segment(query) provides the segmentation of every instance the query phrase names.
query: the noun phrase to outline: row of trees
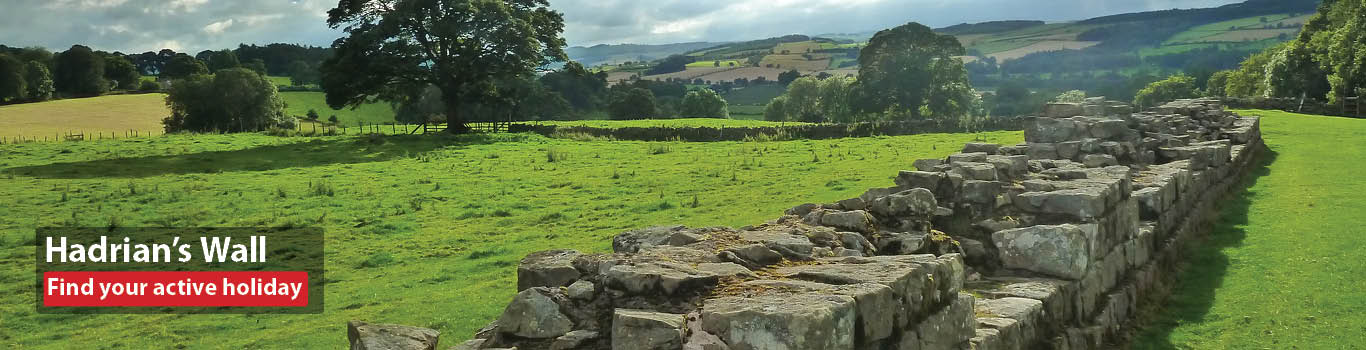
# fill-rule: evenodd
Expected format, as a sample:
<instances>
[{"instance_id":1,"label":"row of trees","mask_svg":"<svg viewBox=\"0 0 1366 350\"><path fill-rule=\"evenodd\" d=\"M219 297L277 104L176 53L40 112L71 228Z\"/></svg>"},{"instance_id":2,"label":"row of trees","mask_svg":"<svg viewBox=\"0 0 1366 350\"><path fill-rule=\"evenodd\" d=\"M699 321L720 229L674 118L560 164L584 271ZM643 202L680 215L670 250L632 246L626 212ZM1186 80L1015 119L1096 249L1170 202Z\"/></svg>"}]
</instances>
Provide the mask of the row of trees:
<instances>
[{"instance_id":1,"label":"row of trees","mask_svg":"<svg viewBox=\"0 0 1366 350\"><path fill-rule=\"evenodd\" d=\"M55 54L41 48L11 48L0 46L0 78L0 103L41 102L60 96L69 97L97 96L113 90L155 89L140 84L141 77L136 66L121 54L96 51L84 46L76 45L66 51Z\"/></svg>"},{"instance_id":2,"label":"row of trees","mask_svg":"<svg viewBox=\"0 0 1366 350\"><path fill-rule=\"evenodd\" d=\"M1268 49L1246 59L1239 68L1214 73L1209 80L1209 93L1216 96L1241 97L1290 97L1339 103L1345 98L1366 94L1366 7L1366 3L1361 0L1326 0L1321 3L1318 14L1311 18L1296 39Z\"/></svg>"},{"instance_id":3,"label":"row of trees","mask_svg":"<svg viewBox=\"0 0 1366 350\"><path fill-rule=\"evenodd\" d=\"M911 23L877 33L859 55L860 71L858 79L835 77L803 77L792 82L784 95L769 103L764 118L773 121L837 122L851 122L885 120L897 121L931 119L943 122L955 122L959 119L980 112L980 103L968 80L967 71L961 61L953 57L965 55L965 51L957 39L948 35L941 35L918 23Z\"/></svg>"}]
</instances>

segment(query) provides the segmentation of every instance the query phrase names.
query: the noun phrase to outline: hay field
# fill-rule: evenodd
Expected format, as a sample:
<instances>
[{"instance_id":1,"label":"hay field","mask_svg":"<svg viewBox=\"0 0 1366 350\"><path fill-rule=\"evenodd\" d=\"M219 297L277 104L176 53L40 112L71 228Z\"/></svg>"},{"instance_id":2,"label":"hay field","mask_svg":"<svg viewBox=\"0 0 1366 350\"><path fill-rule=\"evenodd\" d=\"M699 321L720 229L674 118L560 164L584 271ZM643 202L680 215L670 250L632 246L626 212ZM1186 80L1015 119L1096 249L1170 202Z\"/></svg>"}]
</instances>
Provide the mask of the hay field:
<instances>
[{"instance_id":1,"label":"hay field","mask_svg":"<svg viewBox=\"0 0 1366 350\"><path fill-rule=\"evenodd\" d=\"M29 138L36 136L53 138L70 133L84 133L92 135L114 133L121 139L126 131L136 130L141 134L151 133L160 135L163 131L162 119L170 115L170 111L164 103L164 94L140 94L136 95L115 95L87 98L58 100L45 102L0 106L0 120L5 124L0 130L0 137L12 138L21 136Z\"/></svg>"},{"instance_id":2,"label":"hay field","mask_svg":"<svg viewBox=\"0 0 1366 350\"><path fill-rule=\"evenodd\" d=\"M1002 62L1013 59L1020 58L1033 53L1066 50L1078 50L1101 44L1097 41L1041 41L1022 47L990 54L988 56L995 57L998 62Z\"/></svg>"}]
</instances>

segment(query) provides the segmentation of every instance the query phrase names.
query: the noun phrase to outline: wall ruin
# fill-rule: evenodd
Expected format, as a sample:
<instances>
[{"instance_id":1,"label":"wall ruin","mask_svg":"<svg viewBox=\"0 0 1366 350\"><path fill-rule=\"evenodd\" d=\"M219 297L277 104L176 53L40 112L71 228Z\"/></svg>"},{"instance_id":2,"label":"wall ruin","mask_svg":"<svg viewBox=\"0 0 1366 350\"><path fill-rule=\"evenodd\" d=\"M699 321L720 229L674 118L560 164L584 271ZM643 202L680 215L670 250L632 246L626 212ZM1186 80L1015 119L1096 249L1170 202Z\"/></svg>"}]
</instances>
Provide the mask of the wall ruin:
<instances>
[{"instance_id":1,"label":"wall ruin","mask_svg":"<svg viewBox=\"0 0 1366 350\"><path fill-rule=\"evenodd\" d=\"M1098 349L1122 341L1140 305L1163 298L1180 258L1180 249L1209 220L1214 205L1246 171L1262 145L1258 119L1238 117L1213 100L1181 100L1137 114L1126 106L1096 99L1083 104L1050 105L1043 116L1025 120L1025 145L968 144L960 154L906 164L917 170L899 172L893 187L872 189L859 197L828 204L806 204L788 210L785 216L763 224L741 228L657 227L623 233L613 239L613 254L586 254L566 249L527 255L518 267L518 294L497 321L454 349L921 349ZM348 326L352 349L435 349L435 330L354 322Z\"/></svg>"}]
</instances>

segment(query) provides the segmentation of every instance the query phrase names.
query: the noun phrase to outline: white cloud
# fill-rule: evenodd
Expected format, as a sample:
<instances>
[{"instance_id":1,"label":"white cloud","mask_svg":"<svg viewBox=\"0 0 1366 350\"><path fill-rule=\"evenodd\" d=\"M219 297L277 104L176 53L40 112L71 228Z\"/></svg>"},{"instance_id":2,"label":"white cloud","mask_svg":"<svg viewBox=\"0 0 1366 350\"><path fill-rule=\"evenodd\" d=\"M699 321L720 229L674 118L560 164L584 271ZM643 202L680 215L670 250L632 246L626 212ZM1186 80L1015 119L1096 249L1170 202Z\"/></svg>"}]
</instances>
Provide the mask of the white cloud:
<instances>
[{"instance_id":1,"label":"white cloud","mask_svg":"<svg viewBox=\"0 0 1366 350\"><path fill-rule=\"evenodd\" d=\"M233 26L235 20L231 19L226 20L212 23L203 27L203 31L210 34L220 34L229 28Z\"/></svg>"}]
</instances>

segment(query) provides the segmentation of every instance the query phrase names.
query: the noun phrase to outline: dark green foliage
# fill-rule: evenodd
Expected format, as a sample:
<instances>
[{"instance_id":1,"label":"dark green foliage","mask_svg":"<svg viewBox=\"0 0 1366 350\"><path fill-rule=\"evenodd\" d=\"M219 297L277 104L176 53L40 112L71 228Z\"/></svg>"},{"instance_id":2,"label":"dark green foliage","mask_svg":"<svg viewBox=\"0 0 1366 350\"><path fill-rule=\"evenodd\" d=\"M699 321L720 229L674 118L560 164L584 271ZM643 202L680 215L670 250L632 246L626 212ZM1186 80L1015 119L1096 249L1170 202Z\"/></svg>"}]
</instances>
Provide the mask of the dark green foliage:
<instances>
[{"instance_id":1,"label":"dark green foliage","mask_svg":"<svg viewBox=\"0 0 1366 350\"><path fill-rule=\"evenodd\" d=\"M288 71L292 86L304 86L319 83L319 72L316 66L304 61L295 61L290 64Z\"/></svg>"},{"instance_id":2,"label":"dark green foliage","mask_svg":"<svg viewBox=\"0 0 1366 350\"><path fill-rule=\"evenodd\" d=\"M607 90L606 73L600 72L595 74L590 72L577 62L570 61L566 63L564 68L554 72L547 73L539 79L546 88L556 93L575 109L581 111L586 111L599 108L605 104Z\"/></svg>"},{"instance_id":3,"label":"dark green foliage","mask_svg":"<svg viewBox=\"0 0 1366 350\"><path fill-rule=\"evenodd\" d=\"M125 57L111 54L104 57L105 70L104 77L109 82L112 89L125 90L132 90L137 88L141 75L136 66Z\"/></svg>"},{"instance_id":4,"label":"dark green foliage","mask_svg":"<svg viewBox=\"0 0 1366 350\"><path fill-rule=\"evenodd\" d=\"M258 58L246 61L241 67L246 68L255 72L262 75L268 75L268 70L266 64L264 60Z\"/></svg>"},{"instance_id":5,"label":"dark green foliage","mask_svg":"<svg viewBox=\"0 0 1366 350\"><path fill-rule=\"evenodd\" d=\"M855 83L852 106L855 112L884 114L888 118L896 120L929 118L953 120L968 114L973 108L974 95L962 62L952 57L965 55L965 51L955 37L936 34L929 28L917 23L910 23L902 26L878 32L861 52L859 80Z\"/></svg>"},{"instance_id":6,"label":"dark green foliage","mask_svg":"<svg viewBox=\"0 0 1366 350\"><path fill-rule=\"evenodd\" d=\"M935 31L946 34L958 35L981 34L1002 32L1022 29L1047 24L1043 21L1019 20L1008 20L1004 21L995 21L972 24L965 23L938 29Z\"/></svg>"},{"instance_id":7,"label":"dark green foliage","mask_svg":"<svg viewBox=\"0 0 1366 350\"><path fill-rule=\"evenodd\" d=\"M24 80L28 86L27 97L32 101L45 101L51 99L55 89L54 83L50 72L46 65L38 61L29 61L25 66L25 73Z\"/></svg>"},{"instance_id":8,"label":"dark green foliage","mask_svg":"<svg viewBox=\"0 0 1366 350\"><path fill-rule=\"evenodd\" d=\"M680 111L680 116L686 118L730 118L727 101L713 90L704 88L699 90L690 91L682 101Z\"/></svg>"},{"instance_id":9,"label":"dark green foliage","mask_svg":"<svg viewBox=\"0 0 1366 350\"><path fill-rule=\"evenodd\" d=\"M650 90L642 88L633 88L625 92L615 92L609 107L609 114L612 119L617 120L623 120L646 119L657 115L657 109L655 96Z\"/></svg>"},{"instance_id":10,"label":"dark green foliage","mask_svg":"<svg viewBox=\"0 0 1366 350\"><path fill-rule=\"evenodd\" d=\"M801 77L801 73L794 69L784 72L780 73L778 76L778 82L783 85L788 85L796 80Z\"/></svg>"},{"instance_id":11,"label":"dark green foliage","mask_svg":"<svg viewBox=\"0 0 1366 350\"><path fill-rule=\"evenodd\" d=\"M25 65L15 57L5 54L0 54L0 103L23 101L27 98L29 90L25 80Z\"/></svg>"},{"instance_id":12,"label":"dark green foliage","mask_svg":"<svg viewBox=\"0 0 1366 350\"><path fill-rule=\"evenodd\" d=\"M266 77L246 69L236 68L221 70L212 76L198 75L175 81L169 90L166 100L173 114L163 121L167 132L189 131L198 132L220 131L224 132L258 131L288 123L284 114L284 104L278 94L275 86Z\"/></svg>"},{"instance_id":13,"label":"dark green foliage","mask_svg":"<svg viewBox=\"0 0 1366 350\"><path fill-rule=\"evenodd\" d=\"M103 58L98 55L88 47L76 45L56 57L57 67L54 79L56 90L61 93L73 96L98 96L108 91L109 82L105 78L105 63Z\"/></svg>"},{"instance_id":14,"label":"dark green foliage","mask_svg":"<svg viewBox=\"0 0 1366 350\"><path fill-rule=\"evenodd\" d=\"M142 81L139 86L138 90L142 92L155 92L160 90L161 88L160 84L154 81Z\"/></svg>"},{"instance_id":15,"label":"dark green foliage","mask_svg":"<svg viewBox=\"0 0 1366 350\"><path fill-rule=\"evenodd\" d=\"M1144 108L1156 106L1160 104L1178 99L1192 98L1197 96L1198 92L1196 87L1194 78L1184 74L1179 74L1161 81L1155 82L1147 86L1137 94L1134 101L1134 105Z\"/></svg>"},{"instance_id":16,"label":"dark green foliage","mask_svg":"<svg viewBox=\"0 0 1366 350\"><path fill-rule=\"evenodd\" d=\"M179 54L169 59L162 71L162 77L169 79L179 79L201 74L208 74L209 70L203 62L191 56L183 54Z\"/></svg>"},{"instance_id":17,"label":"dark green foliage","mask_svg":"<svg viewBox=\"0 0 1366 350\"><path fill-rule=\"evenodd\" d=\"M207 55L206 64L210 72L215 73L221 70L241 67L241 64L236 54L230 50L213 51Z\"/></svg>"},{"instance_id":18,"label":"dark green foliage","mask_svg":"<svg viewBox=\"0 0 1366 350\"><path fill-rule=\"evenodd\" d=\"M646 75L652 75L665 74L684 71L687 65L694 62L694 58L689 56L679 55L672 55L660 61L656 66L645 72Z\"/></svg>"},{"instance_id":19,"label":"dark green foliage","mask_svg":"<svg viewBox=\"0 0 1366 350\"><path fill-rule=\"evenodd\" d=\"M550 9L546 0L470 0L422 1L340 0L337 7L328 12L330 26L344 30L347 36L333 43L334 54L322 66L322 87L326 91L328 104L335 108L360 105L377 100L400 101L422 94L428 86L435 86L441 90L450 132L458 133L467 131L465 111L481 108L498 108L478 103L499 98L496 81L522 78L531 74L534 69L554 61L565 61L562 15Z\"/></svg>"}]
</instances>

